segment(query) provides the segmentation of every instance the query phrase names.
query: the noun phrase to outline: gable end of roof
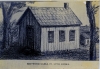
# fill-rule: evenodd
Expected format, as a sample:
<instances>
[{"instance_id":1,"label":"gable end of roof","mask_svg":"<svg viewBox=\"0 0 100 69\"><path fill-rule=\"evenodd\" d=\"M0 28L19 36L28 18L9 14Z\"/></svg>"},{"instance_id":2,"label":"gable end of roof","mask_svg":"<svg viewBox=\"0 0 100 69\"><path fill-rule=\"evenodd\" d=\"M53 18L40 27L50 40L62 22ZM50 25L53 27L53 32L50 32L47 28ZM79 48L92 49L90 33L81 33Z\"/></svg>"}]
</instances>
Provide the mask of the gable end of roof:
<instances>
[{"instance_id":1,"label":"gable end of roof","mask_svg":"<svg viewBox=\"0 0 100 69\"><path fill-rule=\"evenodd\" d=\"M19 19L18 20L16 24L17 25L19 25L21 20L25 15L25 14L29 9L30 11L29 6L23 13Z\"/></svg>"}]
</instances>

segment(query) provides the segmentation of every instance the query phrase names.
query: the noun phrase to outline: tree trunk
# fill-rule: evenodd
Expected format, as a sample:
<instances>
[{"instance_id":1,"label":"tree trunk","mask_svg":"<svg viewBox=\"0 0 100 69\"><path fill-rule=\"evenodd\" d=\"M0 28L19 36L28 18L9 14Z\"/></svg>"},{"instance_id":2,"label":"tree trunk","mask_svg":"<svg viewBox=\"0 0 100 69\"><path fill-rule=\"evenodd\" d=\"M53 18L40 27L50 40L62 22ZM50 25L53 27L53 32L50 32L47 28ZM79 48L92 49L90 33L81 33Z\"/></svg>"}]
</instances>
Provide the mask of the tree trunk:
<instances>
[{"instance_id":1,"label":"tree trunk","mask_svg":"<svg viewBox=\"0 0 100 69\"><path fill-rule=\"evenodd\" d=\"M8 27L7 18L6 13L3 2L2 4L2 8L3 18L3 38L2 43L3 41L2 48L3 49L5 48L8 47L8 29L7 31Z\"/></svg>"},{"instance_id":2,"label":"tree trunk","mask_svg":"<svg viewBox=\"0 0 100 69\"><path fill-rule=\"evenodd\" d=\"M92 5L91 1L87 1L86 3L87 13L89 19L90 25L90 60L96 60L96 48L95 37L96 33L95 26L95 18L92 8L93 8Z\"/></svg>"}]
</instances>

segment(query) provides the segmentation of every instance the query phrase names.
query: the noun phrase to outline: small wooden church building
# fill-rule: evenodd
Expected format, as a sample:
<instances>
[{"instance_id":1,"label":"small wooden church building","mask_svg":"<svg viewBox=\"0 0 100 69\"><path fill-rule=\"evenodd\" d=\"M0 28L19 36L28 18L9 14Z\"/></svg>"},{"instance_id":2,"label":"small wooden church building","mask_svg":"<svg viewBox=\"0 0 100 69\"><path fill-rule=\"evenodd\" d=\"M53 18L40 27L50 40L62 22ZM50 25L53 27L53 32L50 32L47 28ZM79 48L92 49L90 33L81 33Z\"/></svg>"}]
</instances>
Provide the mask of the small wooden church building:
<instances>
[{"instance_id":1,"label":"small wooden church building","mask_svg":"<svg viewBox=\"0 0 100 69\"><path fill-rule=\"evenodd\" d=\"M64 7L25 7L18 10L18 12L13 15L11 20L10 21L17 24L15 25L18 26L18 40L19 46L26 47L28 47L36 51L44 52L49 51L55 51L64 50L75 49L79 48L80 31L79 33L81 22L71 9L66 2L65 4L64 2Z\"/></svg>"}]
</instances>

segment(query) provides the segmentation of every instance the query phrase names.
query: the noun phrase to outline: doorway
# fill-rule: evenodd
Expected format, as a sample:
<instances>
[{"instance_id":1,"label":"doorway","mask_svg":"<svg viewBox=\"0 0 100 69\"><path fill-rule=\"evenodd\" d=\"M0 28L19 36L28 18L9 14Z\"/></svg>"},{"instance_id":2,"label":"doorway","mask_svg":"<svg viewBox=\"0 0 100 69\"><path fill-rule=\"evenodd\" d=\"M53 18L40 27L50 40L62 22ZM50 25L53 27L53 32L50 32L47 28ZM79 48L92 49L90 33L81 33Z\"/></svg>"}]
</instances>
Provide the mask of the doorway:
<instances>
[{"instance_id":1,"label":"doorway","mask_svg":"<svg viewBox=\"0 0 100 69\"><path fill-rule=\"evenodd\" d=\"M33 26L29 25L27 25L26 28L26 41L27 47L33 50L34 50L34 31Z\"/></svg>"}]
</instances>

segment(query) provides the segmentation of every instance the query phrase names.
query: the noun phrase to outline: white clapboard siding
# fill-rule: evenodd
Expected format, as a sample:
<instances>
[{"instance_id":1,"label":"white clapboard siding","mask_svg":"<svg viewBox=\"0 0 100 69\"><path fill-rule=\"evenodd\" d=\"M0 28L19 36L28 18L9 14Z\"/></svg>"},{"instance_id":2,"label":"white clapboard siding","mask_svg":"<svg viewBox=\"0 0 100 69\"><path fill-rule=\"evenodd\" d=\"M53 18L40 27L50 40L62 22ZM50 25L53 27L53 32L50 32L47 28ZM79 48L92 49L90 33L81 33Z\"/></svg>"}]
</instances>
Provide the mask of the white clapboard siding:
<instances>
[{"instance_id":1,"label":"white clapboard siding","mask_svg":"<svg viewBox=\"0 0 100 69\"><path fill-rule=\"evenodd\" d=\"M56 41L57 43L56 38L57 38L56 33L56 26L54 30L55 31L54 34L54 45L53 49L54 51L58 49L57 48Z\"/></svg>"},{"instance_id":2,"label":"white clapboard siding","mask_svg":"<svg viewBox=\"0 0 100 69\"><path fill-rule=\"evenodd\" d=\"M79 26L77 29L77 38L76 48L79 48L80 42L79 44L80 40L80 34L79 36L80 32L81 31L78 31L80 28Z\"/></svg>"},{"instance_id":3,"label":"white clapboard siding","mask_svg":"<svg viewBox=\"0 0 100 69\"><path fill-rule=\"evenodd\" d=\"M79 33L78 29L79 29L77 26L75 36L76 37L75 40L76 41L75 45L75 49L77 49L79 46L79 35L78 37Z\"/></svg>"},{"instance_id":4,"label":"white clapboard siding","mask_svg":"<svg viewBox=\"0 0 100 69\"><path fill-rule=\"evenodd\" d=\"M57 31L56 32L57 28L55 28L55 32L54 31L55 34L55 38L54 36L55 40L54 38L55 42L55 50L56 50L60 49L58 47L58 43L57 43L59 39L58 37L59 33Z\"/></svg>"},{"instance_id":5,"label":"white clapboard siding","mask_svg":"<svg viewBox=\"0 0 100 69\"><path fill-rule=\"evenodd\" d=\"M79 48L79 27L44 27L43 29L42 27L41 36L41 50L42 52L47 51L51 51L62 50L66 50ZM54 42L52 43L48 43L48 31L54 31ZM64 30L65 32L65 41L63 42L59 42L59 30ZM75 30L75 41L69 41L69 31L71 30Z\"/></svg>"},{"instance_id":6,"label":"white clapboard siding","mask_svg":"<svg viewBox=\"0 0 100 69\"><path fill-rule=\"evenodd\" d=\"M70 49L69 38L69 31L70 29L69 26L65 32L67 34L65 35L66 41L65 45L66 43L66 48L65 46L66 50L69 50ZM65 27L65 29L66 29L66 28Z\"/></svg>"},{"instance_id":7,"label":"white clapboard siding","mask_svg":"<svg viewBox=\"0 0 100 69\"><path fill-rule=\"evenodd\" d=\"M47 44L47 38L46 34L47 36L46 32L47 33L45 28L43 29L44 37L43 36L44 41L43 39L44 43L43 41L44 45L43 48L45 52L47 50L46 46L47 46L46 42Z\"/></svg>"},{"instance_id":8,"label":"white clapboard siding","mask_svg":"<svg viewBox=\"0 0 100 69\"><path fill-rule=\"evenodd\" d=\"M48 43L47 45L48 41L48 33L47 33L47 29L45 29L46 32L44 32L45 36L46 34L47 36L43 37L45 38L46 37L45 42L46 47L45 45L45 51L49 50L48 49Z\"/></svg>"},{"instance_id":9,"label":"white clapboard siding","mask_svg":"<svg viewBox=\"0 0 100 69\"><path fill-rule=\"evenodd\" d=\"M43 48L44 44L43 45L44 41L43 40L44 36L43 31L43 27L41 30L42 34L41 32L41 52L43 52Z\"/></svg>"},{"instance_id":10,"label":"white clapboard siding","mask_svg":"<svg viewBox=\"0 0 100 69\"><path fill-rule=\"evenodd\" d=\"M79 36L77 37L78 34L78 31L76 30L75 36L77 39L74 40L77 42L75 43L75 49L77 48L78 38ZM78 28L77 28L78 29Z\"/></svg>"},{"instance_id":11,"label":"white clapboard siding","mask_svg":"<svg viewBox=\"0 0 100 69\"><path fill-rule=\"evenodd\" d=\"M66 50L66 41L67 43L66 38L66 28L64 26L65 34L65 39L63 49Z\"/></svg>"}]
</instances>

